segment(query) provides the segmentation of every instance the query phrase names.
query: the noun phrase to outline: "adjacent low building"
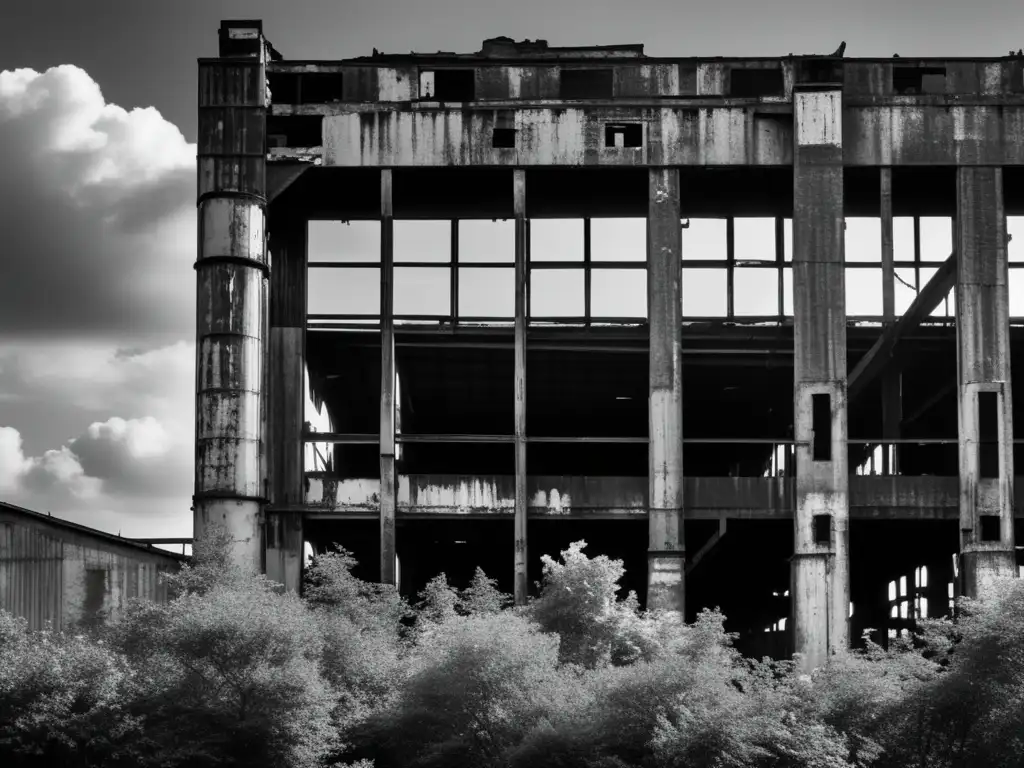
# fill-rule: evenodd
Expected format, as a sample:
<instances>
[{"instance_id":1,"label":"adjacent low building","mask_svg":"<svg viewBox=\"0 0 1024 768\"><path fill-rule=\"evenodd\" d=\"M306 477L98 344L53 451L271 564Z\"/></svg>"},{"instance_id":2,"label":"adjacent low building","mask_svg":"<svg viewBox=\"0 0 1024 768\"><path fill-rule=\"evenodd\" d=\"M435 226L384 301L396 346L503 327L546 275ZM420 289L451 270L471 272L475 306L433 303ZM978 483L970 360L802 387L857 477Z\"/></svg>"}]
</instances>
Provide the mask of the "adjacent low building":
<instances>
[{"instance_id":1,"label":"adjacent low building","mask_svg":"<svg viewBox=\"0 0 1024 768\"><path fill-rule=\"evenodd\" d=\"M116 617L131 598L142 597L159 602L167 601L167 588L160 576L177 570L184 556L0 501L0 608L27 620L31 630L43 629L49 624L55 629L63 630Z\"/></svg>"}]
</instances>

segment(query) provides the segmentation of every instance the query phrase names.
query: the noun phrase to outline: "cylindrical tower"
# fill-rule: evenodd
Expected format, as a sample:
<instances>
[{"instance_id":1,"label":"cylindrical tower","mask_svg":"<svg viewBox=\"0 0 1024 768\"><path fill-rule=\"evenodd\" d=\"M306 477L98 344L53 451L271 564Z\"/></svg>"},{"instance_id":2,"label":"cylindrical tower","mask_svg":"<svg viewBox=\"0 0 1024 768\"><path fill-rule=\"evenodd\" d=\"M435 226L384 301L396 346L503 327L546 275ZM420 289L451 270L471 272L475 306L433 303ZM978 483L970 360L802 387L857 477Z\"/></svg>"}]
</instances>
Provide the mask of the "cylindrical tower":
<instances>
[{"instance_id":1,"label":"cylindrical tower","mask_svg":"<svg viewBox=\"0 0 1024 768\"><path fill-rule=\"evenodd\" d=\"M262 508L265 501L262 454L263 418L262 409L269 260L265 244L265 172L266 46L258 22L225 22L220 31L220 59L200 60L199 75L198 239L197 280L196 469L194 507L194 537L200 541L211 525L222 525L233 537L235 563L254 570L263 571Z\"/></svg>"}]
</instances>

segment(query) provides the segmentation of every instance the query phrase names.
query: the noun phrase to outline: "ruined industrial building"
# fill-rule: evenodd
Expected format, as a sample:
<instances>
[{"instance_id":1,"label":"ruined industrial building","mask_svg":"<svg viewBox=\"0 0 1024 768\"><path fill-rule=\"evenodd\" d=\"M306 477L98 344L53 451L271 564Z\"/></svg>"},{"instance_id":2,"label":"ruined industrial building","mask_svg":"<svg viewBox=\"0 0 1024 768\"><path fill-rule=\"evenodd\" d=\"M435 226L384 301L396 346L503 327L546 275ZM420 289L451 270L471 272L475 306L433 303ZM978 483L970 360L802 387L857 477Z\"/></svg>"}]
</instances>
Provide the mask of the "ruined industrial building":
<instances>
[{"instance_id":1,"label":"ruined industrial building","mask_svg":"<svg viewBox=\"0 0 1024 768\"><path fill-rule=\"evenodd\" d=\"M305 553L340 544L357 555L360 575L416 593L441 570L461 586L479 564L522 604L535 591L543 554L556 555L574 540L626 564L625 584L648 607L696 611L720 605L746 653L782 655L799 650L813 667L875 627L883 640L905 631L920 617L945 615L955 594L978 595L995 575L1016 575L1013 404L1010 360L1023 360L1024 249L1024 58L930 59L794 55L778 58L652 58L638 45L557 48L544 41L486 40L478 53L382 54L336 61L285 60L267 41L259 21L224 22L218 57L199 61L198 261L196 537L212 523L226 523L237 539L236 557L298 590Z\"/></svg>"}]
</instances>

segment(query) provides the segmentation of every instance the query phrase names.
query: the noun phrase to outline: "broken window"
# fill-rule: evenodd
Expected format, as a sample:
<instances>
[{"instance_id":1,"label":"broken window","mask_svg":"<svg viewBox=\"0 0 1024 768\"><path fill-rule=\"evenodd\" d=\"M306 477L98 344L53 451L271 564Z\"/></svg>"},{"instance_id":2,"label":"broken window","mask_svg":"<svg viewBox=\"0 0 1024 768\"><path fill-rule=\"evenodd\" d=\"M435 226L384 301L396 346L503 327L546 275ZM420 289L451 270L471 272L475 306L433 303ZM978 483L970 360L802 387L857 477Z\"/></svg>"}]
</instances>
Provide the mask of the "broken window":
<instances>
[{"instance_id":1,"label":"broken window","mask_svg":"<svg viewBox=\"0 0 1024 768\"><path fill-rule=\"evenodd\" d=\"M485 268L459 267L458 313L461 318L479 318L512 319L515 314L515 275L514 268Z\"/></svg>"},{"instance_id":2,"label":"broken window","mask_svg":"<svg viewBox=\"0 0 1024 768\"><path fill-rule=\"evenodd\" d=\"M585 311L584 290L584 273L582 269L536 269L531 271L530 280L530 315L535 318L582 317Z\"/></svg>"},{"instance_id":3,"label":"broken window","mask_svg":"<svg viewBox=\"0 0 1024 768\"><path fill-rule=\"evenodd\" d=\"M307 230L307 253L309 262L379 262L381 254L381 222L376 220L371 220L344 222L338 221L309 220Z\"/></svg>"},{"instance_id":4,"label":"broken window","mask_svg":"<svg viewBox=\"0 0 1024 768\"><path fill-rule=\"evenodd\" d=\"M916 269L912 267L897 267L894 271L894 287L895 313L897 317L905 314L916 297L918 292L916 285Z\"/></svg>"},{"instance_id":5,"label":"broken window","mask_svg":"<svg viewBox=\"0 0 1024 768\"><path fill-rule=\"evenodd\" d=\"M597 318L635 318L642 319L647 316L647 271L640 269L617 270L607 269L594 269L592 273L591 294L591 316Z\"/></svg>"},{"instance_id":6,"label":"broken window","mask_svg":"<svg viewBox=\"0 0 1024 768\"><path fill-rule=\"evenodd\" d=\"M717 268L683 268L682 275L682 316L687 317L725 317L727 312L727 274L725 269Z\"/></svg>"},{"instance_id":7,"label":"broken window","mask_svg":"<svg viewBox=\"0 0 1024 768\"><path fill-rule=\"evenodd\" d=\"M998 478L1000 470L999 453L999 396L997 392L987 391L980 391L978 395L978 409L979 473L982 478Z\"/></svg>"},{"instance_id":8,"label":"broken window","mask_svg":"<svg viewBox=\"0 0 1024 768\"><path fill-rule=\"evenodd\" d=\"M304 73L299 76L298 90L299 101L296 103L309 104L324 104L343 100L343 77L341 73L333 72L317 72L313 73Z\"/></svg>"},{"instance_id":9,"label":"broken window","mask_svg":"<svg viewBox=\"0 0 1024 768\"><path fill-rule=\"evenodd\" d=\"M268 145L295 148L308 148L322 146L322 127L323 117L318 115L283 116L267 116L266 127L268 139Z\"/></svg>"},{"instance_id":10,"label":"broken window","mask_svg":"<svg viewBox=\"0 0 1024 768\"><path fill-rule=\"evenodd\" d=\"M831 515L823 514L825 515L815 515L813 518L813 527L814 543L818 545L829 545L831 542L831 535L832 519Z\"/></svg>"},{"instance_id":11,"label":"broken window","mask_svg":"<svg viewBox=\"0 0 1024 768\"><path fill-rule=\"evenodd\" d=\"M515 263L515 220L471 220L467 219L458 221L458 259L460 263L480 262Z\"/></svg>"},{"instance_id":12,"label":"broken window","mask_svg":"<svg viewBox=\"0 0 1024 768\"><path fill-rule=\"evenodd\" d=\"M912 95L923 94L944 94L946 72L945 67L899 66L894 66L892 72L893 91L898 94Z\"/></svg>"},{"instance_id":13,"label":"broken window","mask_svg":"<svg viewBox=\"0 0 1024 768\"><path fill-rule=\"evenodd\" d=\"M531 219L530 224L530 260L535 262L542 261L584 261L584 223L582 219Z\"/></svg>"},{"instance_id":14,"label":"broken window","mask_svg":"<svg viewBox=\"0 0 1024 768\"><path fill-rule=\"evenodd\" d=\"M574 99L610 99L613 95L613 89L614 77L612 69L598 69L562 69L560 73L560 98L569 100Z\"/></svg>"},{"instance_id":15,"label":"broken window","mask_svg":"<svg viewBox=\"0 0 1024 768\"><path fill-rule=\"evenodd\" d=\"M641 123L610 123L605 125L605 148L640 148L643 143L643 127Z\"/></svg>"},{"instance_id":16,"label":"broken window","mask_svg":"<svg viewBox=\"0 0 1024 768\"><path fill-rule=\"evenodd\" d=\"M720 260L725 261L727 257L727 220L723 218L694 218L688 220L688 226L682 229L682 259L687 260Z\"/></svg>"},{"instance_id":17,"label":"broken window","mask_svg":"<svg viewBox=\"0 0 1024 768\"><path fill-rule=\"evenodd\" d=\"M878 317L883 314L882 289L882 272L880 268L860 268L846 267L846 282L845 288L846 298L846 314L850 317Z\"/></svg>"},{"instance_id":18,"label":"broken window","mask_svg":"<svg viewBox=\"0 0 1024 768\"><path fill-rule=\"evenodd\" d=\"M797 73L798 81L802 83L830 83L841 82L843 78L842 63L841 59L829 58L807 58L798 60Z\"/></svg>"},{"instance_id":19,"label":"broken window","mask_svg":"<svg viewBox=\"0 0 1024 768\"><path fill-rule=\"evenodd\" d=\"M395 220L394 225L394 260L396 264L402 262L451 262L451 222L447 220Z\"/></svg>"},{"instance_id":20,"label":"broken window","mask_svg":"<svg viewBox=\"0 0 1024 768\"><path fill-rule=\"evenodd\" d=\"M881 227L881 219L876 217L847 217L845 221L844 244L844 256L846 262L867 262L880 263L882 258Z\"/></svg>"},{"instance_id":21,"label":"broken window","mask_svg":"<svg viewBox=\"0 0 1024 768\"><path fill-rule=\"evenodd\" d=\"M774 268L736 268L734 272L734 314L738 316L756 316L761 317L779 315L778 298L778 270Z\"/></svg>"},{"instance_id":22,"label":"broken window","mask_svg":"<svg viewBox=\"0 0 1024 768\"><path fill-rule=\"evenodd\" d=\"M949 257L953 250L952 235L952 217L920 217L919 224L919 245L921 261L932 261L943 262Z\"/></svg>"},{"instance_id":23,"label":"broken window","mask_svg":"<svg viewBox=\"0 0 1024 768\"><path fill-rule=\"evenodd\" d=\"M730 73L730 85L729 96L741 98L753 98L777 96L784 96L784 82L781 68L733 68Z\"/></svg>"},{"instance_id":24,"label":"broken window","mask_svg":"<svg viewBox=\"0 0 1024 768\"><path fill-rule=\"evenodd\" d=\"M268 85L271 95L271 101L275 104L299 104L299 75L292 73L283 73L267 72Z\"/></svg>"},{"instance_id":25,"label":"broken window","mask_svg":"<svg viewBox=\"0 0 1024 768\"><path fill-rule=\"evenodd\" d=\"M466 102L475 100L475 69L439 69L431 71L424 71L420 73L420 99L427 100L455 102Z\"/></svg>"},{"instance_id":26,"label":"broken window","mask_svg":"<svg viewBox=\"0 0 1024 768\"><path fill-rule=\"evenodd\" d=\"M647 261L647 218L596 218L591 220L591 261Z\"/></svg>"},{"instance_id":27,"label":"broken window","mask_svg":"<svg viewBox=\"0 0 1024 768\"><path fill-rule=\"evenodd\" d=\"M492 135L492 148L515 148L516 144L516 130L513 128L494 128Z\"/></svg>"},{"instance_id":28,"label":"broken window","mask_svg":"<svg viewBox=\"0 0 1024 768\"><path fill-rule=\"evenodd\" d=\"M951 290L929 315L932 317L950 317L954 315L955 299L955 291ZM930 281L938 271L937 267L922 267L918 269L919 283L918 294Z\"/></svg>"},{"instance_id":29,"label":"broken window","mask_svg":"<svg viewBox=\"0 0 1024 768\"><path fill-rule=\"evenodd\" d=\"M1001 523L999 515L983 515L979 516L980 522L981 542L999 542L1001 539Z\"/></svg>"},{"instance_id":30,"label":"broken window","mask_svg":"<svg viewBox=\"0 0 1024 768\"><path fill-rule=\"evenodd\" d=\"M831 461L832 426L831 397L826 393L816 393L811 395L812 401L812 460L817 461Z\"/></svg>"},{"instance_id":31,"label":"broken window","mask_svg":"<svg viewBox=\"0 0 1024 768\"><path fill-rule=\"evenodd\" d=\"M364 268L310 267L307 283L307 311L309 315L349 315L378 316L380 311L380 268Z\"/></svg>"},{"instance_id":32,"label":"broken window","mask_svg":"<svg viewBox=\"0 0 1024 768\"><path fill-rule=\"evenodd\" d=\"M734 258L738 261L775 261L776 257L775 238L775 218L759 218L737 217L733 221L734 244Z\"/></svg>"}]
</instances>

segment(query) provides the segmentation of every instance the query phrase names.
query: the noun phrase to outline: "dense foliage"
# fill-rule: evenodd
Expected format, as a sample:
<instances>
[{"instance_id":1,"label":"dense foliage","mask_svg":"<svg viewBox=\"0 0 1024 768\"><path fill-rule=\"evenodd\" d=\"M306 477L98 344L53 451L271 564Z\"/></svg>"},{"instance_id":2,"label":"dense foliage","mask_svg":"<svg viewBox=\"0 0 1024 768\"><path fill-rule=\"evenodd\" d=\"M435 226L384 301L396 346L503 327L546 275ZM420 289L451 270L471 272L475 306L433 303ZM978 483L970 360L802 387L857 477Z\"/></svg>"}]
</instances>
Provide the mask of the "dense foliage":
<instances>
[{"instance_id":1,"label":"dense foliage","mask_svg":"<svg viewBox=\"0 0 1024 768\"><path fill-rule=\"evenodd\" d=\"M118 766L429 766L637 768L761 766L767 768L1019 766L1024 760L1024 582L1008 579L983 603L964 602L957 622L925 621L918 636L885 649L871 643L809 676L799 675L792 663L744 660L733 647L719 612L705 611L689 626L672 614L642 613L635 596L617 597L622 562L586 555L581 541L545 563L540 595L526 607L514 608L481 569L464 591L453 588L442 573L410 605L392 588L360 581L351 574L356 561L342 549L314 559L302 599L229 564L226 535L197 546L192 563L170 579L173 598L167 606L134 601L121 620L88 634L29 632L24 623L0 611L0 765Z\"/></svg>"}]
</instances>

